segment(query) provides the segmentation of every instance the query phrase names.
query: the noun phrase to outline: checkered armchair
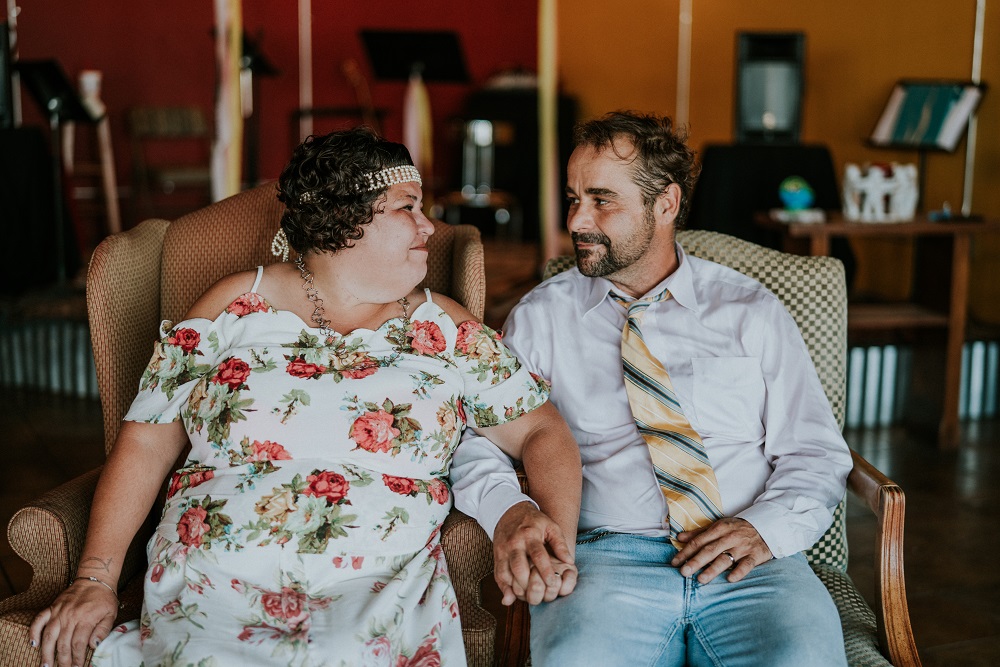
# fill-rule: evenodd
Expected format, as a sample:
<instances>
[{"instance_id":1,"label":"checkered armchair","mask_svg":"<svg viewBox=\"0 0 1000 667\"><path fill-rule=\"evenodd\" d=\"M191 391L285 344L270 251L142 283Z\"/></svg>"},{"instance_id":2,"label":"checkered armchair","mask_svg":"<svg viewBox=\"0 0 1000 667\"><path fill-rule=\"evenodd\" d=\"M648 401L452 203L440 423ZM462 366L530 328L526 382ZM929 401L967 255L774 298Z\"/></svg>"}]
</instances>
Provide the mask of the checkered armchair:
<instances>
[{"instance_id":1,"label":"checkered armchair","mask_svg":"<svg viewBox=\"0 0 1000 667\"><path fill-rule=\"evenodd\" d=\"M87 281L88 312L105 428L105 450L110 451L123 418L135 394L162 319L180 320L197 297L222 276L277 261L270 253L271 240L278 229L282 208L272 183L250 190L170 222L155 218L104 240L92 256ZM40 654L28 645L28 628L35 615L69 584L77 569L99 470L94 470L52 491L16 512L7 529L12 548L34 568L29 589L0 602L0 667L38 666ZM471 226L435 223L436 232L429 240L429 272L423 284L464 304L475 316L482 317L485 304L483 250L478 230ZM468 517L457 515L448 519L448 544L473 555L455 565L456 577L467 583L464 601L478 599L478 583L492 568L492 549L483 531ZM155 524L156 509L130 547L118 586L124 607L117 622L137 618L141 607L143 573L146 567L145 546ZM492 635L495 625L484 626L493 617L470 608L467 634L476 650L493 652Z\"/></svg>"},{"instance_id":2,"label":"checkered armchair","mask_svg":"<svg viewBox=\"0 0 1000 667\"><path fill-rule=\"evenodd\" d=\"M858 666L894 665L898 667L920 665L908 615L903 574L903 545L904 491L853 451L854 466L848 478L848 489L875 513L878 519L874 590L878 602L874 612L857 590L847 573L848 547L844 520L846 497L835 510L833 525L806 554L814 571L828 589L840 612L849 665ZM842 262L831 257L805 257L778 252L715 231L685 230L677 233L677 240L690 255L723 264L759 281L779 298L798 324L838 423L843 426L845 416L847 296ZM549 261L544 279L575 266L575 258L566 255Z\"/></svg>"}]
</instances>

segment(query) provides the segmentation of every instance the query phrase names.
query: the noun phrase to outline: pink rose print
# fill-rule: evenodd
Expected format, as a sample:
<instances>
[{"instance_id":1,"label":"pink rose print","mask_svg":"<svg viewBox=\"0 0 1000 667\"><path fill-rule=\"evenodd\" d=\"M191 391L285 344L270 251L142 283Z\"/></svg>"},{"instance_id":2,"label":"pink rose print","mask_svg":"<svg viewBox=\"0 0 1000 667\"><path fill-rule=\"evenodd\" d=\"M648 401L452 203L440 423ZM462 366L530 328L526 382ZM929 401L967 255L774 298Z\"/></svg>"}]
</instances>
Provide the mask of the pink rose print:
<instances>
[{"instance_id":1,"label":"pink rose print","mask_svg":"<svg viewBox=\"0 0 1000 667\"><path fill-rule=\"evenodd\" d=\"M268 591L261 596L261 603L265 613L277 620L282 622L289 628L294 630L308 620L308 604L305 594L296 591L288 587L283 587L280 592Z\"/></svg>"},{"instance_id":2,"label":"pink rose print","mask_svg":"<svg viewBox=\"0 0 1000 667\"><path fill-rule=\"evenodd\" d=\"M181 605L179 600L175 599L162 607L162 608L156 612L161 615L171 615L175 614L179 610Z\"/></svg>"},{"instance_id":3,"label":"pink rose print","mask_svg":"<svg viewBox=\"0 0 1000 667\"><path fill-rule=\"evenodd\" d=\"M391 645L388 638L384 636L379 636L371 639L365 644L365 650L363 655L362 664L369 665L386 665L391 667L391 656L392 654Z\"/></svg>"},{"instance_id":4,"label":"pink rose print","mask_svg":"<svg viewBox=\"0 0 1000 667\"><path fill-rule=\"evenodd\" d=\"M330 504L335 504L341 500L346 496L349 489L349 483L342 475L329 471L323 471L316 474L311 474L306 478L309 485L302 493L308 495L318 497L325 497Z\"/></svg>"},{"instance_id":5,"label":"pink rose print","mask_svg":"<svg viewBox=\"0 0 1000 667\"><path fill-rule=\"evenodd\" d=\"M185 488L192 488L197 486L214 478L214 471L210 470L201 470L190 472L177 472L173 474L167 495L168 498L172 497Z\"/></svg>"},{"instance_id":6,"label":"pink rose print","mask_svg":"<svg viewBox=\"0 0 1000 667\"><path fill-rule=\"evenodd\" d=\"M399 657L396 667L441 667L441 660L439 652L434 647L436 641L435 637L431 636L424 641L411 658L403 656Z\"/></svg>"},{"instance_id":7,"label":"pink rose print","mask_svg":"<svg viewBox=\"0 0 1000 667\"><path fill-rule=\"evenodd\" d=\"M226 308L226 312L234 314L238 317L243 317L254 312L267 312L270 308L266 300L260 295L256 293L247 293L239 297L235 300Z\"/></svg>"},{"instance_id":8,"label":"pink rose print","mask_svg":"<svg viewBox=\"0 0 1000 667\"><path fill-rule=\"evenodd\" d=\"M374 374L379 369L378 362L370 358L365 358L365 360L356 364L350 368L339 370L342 376L349 379L360 379Z\"/></svg>"},{"instance_id":9,"label":"pink rose print","mask_svg":"<svg viewBox=\"0 0 1000 667\"><path fill-rule=\"evenodd\" d=\"M233 357L228 359L219 365L216 375L212 378L212 382L219 384L228 384L231 390L236 390L244 383L249 376L251 370L248 364L244 360Z\"/></svg>"},{"instance_id":10,"label":"pink rose print","mask_svg":"<svg viewBox=\"0 0 1000 667\"><path fill-rule=\"evenodd\" d=\"M412 323L412 327L411 331L407 332L407 336L411 338L411 345L413 349L422 354L433 355L444 351L446 347L444 336L440 328L436 323L428 321L417 321Z\"/></svg>"},{"instance_id":11,"label":"pink rose print","mask_svg":"<svg viewBox=\"0 0 1000 667\"><path fill-rule=\"evenodd\" d=\"M466 354L470 352L469 346L476 334L481 331L483 327L482 323L471 320L462 323L459 327L456 342L456 347L462 352Z\"/></svg>"},{"instance_id":12,"label":"pink rose print","mask_svg":"<svg viewBox=\"0 0 1000 667\"><path fill-rule=\"evenodd\" d=\"M150 580L153 583L158 583L160 580L164 572L164 568L162 564L158 563L153 566L151 571Z\"/></svg>"},{"instance_id":13,"label":"pink rose print","mask_svg":"<svg viewBox=\"0 0 1000 667\"><path fill-rule=\"evenodd\" d=\"M172 336L167 339L167 343L180 347L185 353L189 353L195 349L200 341L200 334L195 330L188 328L182 328L174 332Z\"/></svg>"},{"instance_id":14,"label":"pink rose print","mask_svg":"<svg viewBox=\"0 0 1000 667\"><path fill-rule=\"evenodd\" d=\"M150 626L146 624L141 624L139 629L140 631L140 642L144 642L150 638L152 634L152 631Z\"/></svg>"},{"instance_id":15,"label":"pink rose print","mask_svg":"<svg viewBox=\"0 0 1000 667\"><path fill-rule=\"evenodd\" d=\"M203 541L203 536L209 531L210 527L206 521L207 515L207 511L201 507L190 507L181 517L177 525L177 530L180 541L187 546L200 546Z\"/></svg>"},{"instance_id":16,"label":"pink rose print","mask_svg":"<svg viewBox=\"0 0 1000 667\"><path fill-rule=\"evenodd\" d=\"M364 560L364 556L351 556L351 565L353 569L357 570L361 569Z\"/></svg>"},{"instance_id":17,"label":"pink rose print","mask_svg":"<svg viewBox=\"0 0 1000 667\"><path fill-rule=\"evenodd\" d=\"M428 486L428 491L437 503L443 505L448 502L450 493L447 484L443 481L439 479L433 479Z\"/></svg>"},{"instance_id":18,"label":"pink rose print","mask_svg":"<svg viewBox=\"0 0 1000 667\"><path fill-rule=\"evenodd\" d=\"M245 591L245 587L243 583L239 580L235 578L231 580L231 587L238 593L243 594Z\"/></svg>"},{"instance_id":19,"label":"pink rose print","mask_svg":"<svg viewBox=\"0 0 1000 667\"><path fill-rule=\"evenodd\" d=\"M358 417L351 427L350 436L362 449L373 452L388 452L391 448L392 439L400 435L400 430L393 426L394 416L382 409L376 412L369 412Z\"/></svg>"},{"instance_id":20,"label":"pink rose print","mask_svg":"<svg viewBox=\"0 0 1000 667\"><path fill-rule=\"evenodd\" d=\"M459 420L462 424L466 424L467 420L466 415L464 410L464 406L460 397L456 401L456 408Z\"/></svg>"},{"instance_id":21,"label":"pink rose print","mask_svg":"<svg viewBox=\"0 0 1000 667\"><path fill-rule=\"evenodd\" d=\"M285 448L281 445L275 442L265 440L264 442L254 441L251 446L253 452L244 460L247 462L259 462L279 460L291 460L292 458Z\"/></svg>"},{"instance_id":22,"label":"pink rose print","mask_svg":"<svg viewBox=\"0 0 1000 667\"><path fill-rule=\"evenodd\" d=\"M400 477L396 477L385 474L382 474L383 482L391 491L401 495L409 495L417 488L414 480L410 478Z\"/></svg>"},{"instance_id":23,"label":"pink rose print","mask_svg":"<svg viewBox=\"0 0 1000 667\"><path fill-rule=\"evenodd\" d=\"M317 378L327 371L327 367L318 364L308 363L301 358L296 358L291 361L286 368L287 372L292 376L307 379L312 379Z\"/></svg>"}]
</instances>

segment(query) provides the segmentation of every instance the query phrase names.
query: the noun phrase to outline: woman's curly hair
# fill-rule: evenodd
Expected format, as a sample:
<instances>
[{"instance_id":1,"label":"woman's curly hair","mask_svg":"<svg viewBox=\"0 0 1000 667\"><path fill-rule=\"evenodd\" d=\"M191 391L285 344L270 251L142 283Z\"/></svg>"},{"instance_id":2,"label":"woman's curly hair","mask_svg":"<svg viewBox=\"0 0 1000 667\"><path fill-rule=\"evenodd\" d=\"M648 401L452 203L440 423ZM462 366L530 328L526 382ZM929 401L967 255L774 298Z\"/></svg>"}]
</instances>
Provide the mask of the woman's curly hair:
<instances>
[{"instance_id":1,"label":"woman's curly hair","mask_svg":"<svg viewBox=\"0 0 1000 667\"><path fill-rule=\"evenodd\" d=\"M695 153L686 144L686 137L683 132L674 128L670 118L627 111L615 111L607 114L601 118L578 124L574 131L574 146L590 146L598 152L610 148L619 159L627 159L632 156L619 154L615 146L615 140L622 138L627 139L636 151L631 165L632 179L642 190L643 204L650 210L656 200L671 183L675 183L680 187L681 197L675 225L679 229L685 223L690 207L690 200L700 169L695 160Z\"/></svg>"},{"instance_id":2,"label":"woman's curly hair","mask_svg":"<svg viewBox=\"0 0 1000 667\"><path fill-rule=\"evenodd\" d=\"M310 136L296 148L290 161L282 171L278 184L278 199L287 207L280 222L290 245L300 254L310 250L335 252L350 246L364 235L364 226L372 221L375 213L382 212L388 187L368 191L363 175L391 167L413 165L406 146L381 139L369 128L360 127L319 136Z\"/></svg>"}]
</instances>

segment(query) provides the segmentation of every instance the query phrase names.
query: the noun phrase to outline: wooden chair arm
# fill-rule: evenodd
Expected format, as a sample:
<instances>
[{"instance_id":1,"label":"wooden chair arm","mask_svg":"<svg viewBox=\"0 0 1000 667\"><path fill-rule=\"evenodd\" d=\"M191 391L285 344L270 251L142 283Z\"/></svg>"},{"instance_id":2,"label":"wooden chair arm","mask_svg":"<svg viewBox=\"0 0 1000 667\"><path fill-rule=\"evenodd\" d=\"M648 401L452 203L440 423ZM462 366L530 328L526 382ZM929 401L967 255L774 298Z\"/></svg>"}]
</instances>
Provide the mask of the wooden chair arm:
<instances>
[{"instance_id":1,"label":"wooden chair arm","mask_svg":"<svg viewBox=\"0 0 1000 667\"><path fill-rule=\"evenodd\" d=\"M846 486L873 511L877 519L875 562L876 577L875 590L877 601L875 608L880 646L883 653L895 667L920 667L920 662L910 622L906 597L903 560L903 546L905 499L902 489L879 471L860 455L852 451L853 467Z\"/></svg>"}]
</instances>

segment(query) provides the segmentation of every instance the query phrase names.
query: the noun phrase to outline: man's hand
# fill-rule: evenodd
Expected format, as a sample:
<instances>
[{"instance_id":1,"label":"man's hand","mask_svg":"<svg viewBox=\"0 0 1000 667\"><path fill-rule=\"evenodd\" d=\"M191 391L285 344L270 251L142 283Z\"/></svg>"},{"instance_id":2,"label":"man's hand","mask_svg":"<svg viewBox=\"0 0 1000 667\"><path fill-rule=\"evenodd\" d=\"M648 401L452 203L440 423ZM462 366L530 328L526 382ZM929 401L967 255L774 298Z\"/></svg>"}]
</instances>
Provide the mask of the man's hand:
<instances>
[{"instance_id":1,"label":"man's hand","mask_svg":"<svg viewBox=\"0 0 1000 667\"><path fill-rule=\"evenodd\" d=\"M727 570L731 570L726 580L736 582L744 578L754 567L771 559L772 553L757 531L748 521L738 518L723 518L704 528L680 533L676 539L685 545L671 561L671 566L680 567L680 573L687 578L702 569L696 580L703 584L708 583Z\"/></svg>"},{"instance_id":2,"label":"man's hand","mask_svg":"<svg viewBox=\"0 0 1000 667\"><path fill-rule=\"evenodd\" d=\"M572 553L558 525L529 502L521 502L510 508L501 518L494 531L495 578L503 595L502 603L510 606L517 598L534 605L544 601L551 601L560 596L568 595L575 587L577 576Z\"/></svg>"}]
</instances>

